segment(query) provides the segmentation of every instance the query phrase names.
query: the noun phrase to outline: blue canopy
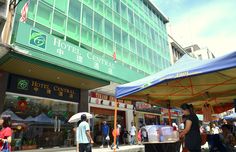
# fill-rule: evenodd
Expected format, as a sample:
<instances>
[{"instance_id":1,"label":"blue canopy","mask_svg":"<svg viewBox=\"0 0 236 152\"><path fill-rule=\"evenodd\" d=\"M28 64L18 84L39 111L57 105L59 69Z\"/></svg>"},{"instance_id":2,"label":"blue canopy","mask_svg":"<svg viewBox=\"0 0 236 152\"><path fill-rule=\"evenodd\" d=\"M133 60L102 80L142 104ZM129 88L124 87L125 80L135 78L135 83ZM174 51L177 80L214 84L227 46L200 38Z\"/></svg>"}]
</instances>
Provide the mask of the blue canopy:
<instances>
[{"instance_id":1,"label":"blue canopy","mask_svg":"<svg viewBox=\"0 0 236 152\"><path fill-rule=\"evenodd\" d=\"M224 117L224 119L229 120L231 120L236 119L236 113L233 113L229 115Z\"/></svg>"},{"instance_id":2,"label":"blue canopy","mask_svg":"<svg viewBox=\"0 0 236 152\"><path fill-rule=\"evenodd\" d=\"M172 105L177 105L184 102L204 100L216 100L220 99L220 102L226 102L222 100L232 101L232 98L236 98L235 94L236 92L236 52L234 52L218 58L207 60L199 60L191 57L187 55L185 55L172 66L161 71L157 73L133 82L118 86L116 89L116 98L130 99L137 100L145 100L150 102L161 103L168 101L170 101ZM230 99L227 97L231 97Z\"/></svg>"},{"instance_id":3,"label":"blue canopy","mask_svg":"<svg viewBox=\"0 0 236 152\"><path fill-rule=\"evenodd\" d=\"M47 114L42 113L41 114L35 117L34 120L35 122L40 123L53 123L53 120L46 115Z\"/></svg>"}]
</instances>

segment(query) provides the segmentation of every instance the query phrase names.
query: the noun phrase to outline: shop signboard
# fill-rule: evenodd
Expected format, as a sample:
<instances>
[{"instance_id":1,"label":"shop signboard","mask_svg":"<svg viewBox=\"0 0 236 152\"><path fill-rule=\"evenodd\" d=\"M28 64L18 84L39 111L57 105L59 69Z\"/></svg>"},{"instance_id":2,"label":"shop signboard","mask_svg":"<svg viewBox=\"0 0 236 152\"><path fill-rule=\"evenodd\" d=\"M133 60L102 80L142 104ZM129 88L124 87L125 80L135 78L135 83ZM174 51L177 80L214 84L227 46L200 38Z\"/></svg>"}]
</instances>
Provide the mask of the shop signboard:
<instances>
[{"instance_id":1,"label":"shop signboard","mask_svg":"<svg viewBox=\"0 0 236 152\"><path fill-rule=\"evenodd\" d=\"M150 104L143 102L136 102L135 107L136 111L148 112L157 114L161 114L161 108L159 107L153 106Z\"/></svg>"},{"instance_id":2,"label":"shop signboard","mask_svg":"<svg viewBox=\"0 0 236 152\"><path fill-rule=\"evenodd\" d=\"M170 110L171 116L177 117L178 116L180 116L180 111L178 110L172 109ZM168 109L166 108L161 108L161 114L164 116L168 116Z\"/></svg>"},{"instance_id":3,"label":"shop signboard","mask_svg":"<svg viewBox=\"0 0 236 152\"><path fill-rule=\"evenodd\" d=\"M135 71L125 66L119 61L115 62L112 57L98 55L78 46L57 37L46 33L38 29L26 24L20 22L18 28L15 43L14 45L19 46L17 47L23 48L23 53L36 58L40 59L45 60L50 63L55 64L66 63L62 66L73 70L94 76L99 77L98 72L99 72L108 77L113 77L113 79L117 79L125 81L133 81L144 77L146 74L139 72ZM125 73L121 71L126 71Z\"/></svg>"},{"instance_id":4,"label":"shop signboard","mask_svg":"<svg viewBox=\"0 0 236 152\"><path fill-rule=\"evenodd\" d=\"M17 75L15 75L11 74L9 78L9 82L8 84L7 91L15 93L30 95L35 96L44 97L49 98L62 100L69 101L77 102L77 104L80 100L80 90L72 87L65 86L52 83L45 81L34 79Z\"/></svg>"},{"instance_id":5,"label":"shop signboard","mask_svg":"<svg viewBox=\"0 0 236 152\"><path fill-rule=\"evenodd\" d=\"M115 106L115 99L117 99L113 96L111 96L95 92L90 92L90 98L91 96L90 103L95 104L109 106ZM117 100L118 104L119 109L120 108L131 109L133 110L133 105L131 103L133 102L126 100L119 99Z\"/></svg>"}]
</instances>

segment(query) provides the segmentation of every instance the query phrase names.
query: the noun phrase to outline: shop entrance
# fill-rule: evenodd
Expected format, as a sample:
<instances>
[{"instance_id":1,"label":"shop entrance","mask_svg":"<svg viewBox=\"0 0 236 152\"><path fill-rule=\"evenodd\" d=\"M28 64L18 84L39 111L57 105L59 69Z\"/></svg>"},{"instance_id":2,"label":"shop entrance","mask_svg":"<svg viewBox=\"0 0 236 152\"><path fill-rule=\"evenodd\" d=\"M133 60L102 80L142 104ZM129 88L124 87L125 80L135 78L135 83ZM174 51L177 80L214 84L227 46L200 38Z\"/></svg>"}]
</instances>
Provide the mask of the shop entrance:
<instances>
[{"instance_id":1,"label":"shop entrance","mask_svg":"<svg viewBox=\"0 0 236 152\"><path fill-rule=\"evenodd\" d=\"M113 138L111 133L113 128L114 128L114 110L105 109L101 108L91 107L90 112L91 113L95 116L94 117L91 121L91 127L93 132L94 142L97 144L101 144L102 142L102 125L103 121L107 121L108 124L110 129L109 134L110 132L110 137L112 137ZM121 126L121 137L122 137L124 128L126 128L126 124L125 111L119 111L118 109L117 114L117 121ZM120 142L124 142L122 140L122 138L120 138Z\"/></svg>"},{"instance_id":2,"label":"shop entrance","mask_svg":"<svg viewBox=\"0 0 236 152\"><path fill-rule=\"evenodd\" d=\"M4 108L2 115L10 115L13 123L12 122L13 136L12 147L14 147L14 150L23 150L29 146L36 146L33 148L42 148L63 147L74 146L74 139L73 124L67 123L68 119L77 112L78 103L69 102L44 98L13 93L6 93L3 110Z\"/></svg>"}]
</instances>

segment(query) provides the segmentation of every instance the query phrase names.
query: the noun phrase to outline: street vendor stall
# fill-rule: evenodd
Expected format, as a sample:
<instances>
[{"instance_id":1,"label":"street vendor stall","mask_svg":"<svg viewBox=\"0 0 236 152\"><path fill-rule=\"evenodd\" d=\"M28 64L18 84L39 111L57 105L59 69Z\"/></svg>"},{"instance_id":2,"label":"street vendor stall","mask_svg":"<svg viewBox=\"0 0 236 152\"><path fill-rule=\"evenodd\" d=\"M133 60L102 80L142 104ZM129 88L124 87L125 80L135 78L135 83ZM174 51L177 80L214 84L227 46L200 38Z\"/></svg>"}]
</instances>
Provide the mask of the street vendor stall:
<instances>
[{"instance_id":1,"label":"street vendor stall","mask_svg":"<svg viewBox=\"0 0 236 152\"><path fill-rule=\"evenodd\" d=\"M194 105L195 102L200 102L203 106L206 102L212 106L217 106L226 104L230 104L233 109L233 99L236 99L236 51L227 55L218 58L207 60L198 60L191 57L187 55L184 56L172 66L166 69L155 74L133 82L118 86L116 89L116 98L121 99L135 100L148 102L149 104L153 104L158 105L169 108L169 122L170 120L170 109L175 107L179 107L182 103L191 103ZM199 104L197 108L200 108Z\"/></svg>"}]
</instances>

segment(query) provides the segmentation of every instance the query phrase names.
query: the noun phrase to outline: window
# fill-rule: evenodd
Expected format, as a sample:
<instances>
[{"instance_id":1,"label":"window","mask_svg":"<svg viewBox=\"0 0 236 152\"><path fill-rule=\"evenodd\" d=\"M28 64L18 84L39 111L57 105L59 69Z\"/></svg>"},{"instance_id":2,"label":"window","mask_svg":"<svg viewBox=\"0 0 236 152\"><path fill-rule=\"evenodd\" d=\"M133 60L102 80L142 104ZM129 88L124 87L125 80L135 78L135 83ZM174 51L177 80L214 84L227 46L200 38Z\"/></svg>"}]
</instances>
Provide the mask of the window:
<instances>
[{"instance_id":1,"label":"window","mask_svg":"<svg viewBox=\"0 0 236 152\"><path fill-rule=\"evenodd\" d=\"M137 50L138 56L143 57L142 47L142 43L140 41L136 40L137 44L136 42L137 46Z\"/></svg>"},{"instance_id":2,"label":"window","mask_svg":"<svg viewBox=\"0 0 236 152\"><path fill-rule=\"evenodd\" d=\"M128 22L126 20L122 19L122 28L126 30L127 32L129 28L128 27Z\"/></svg>"},{"instance_id":3,"label":"window","mask_svg":"<svg viewBox=\"0 0 236 152\"><path fill-rule=\"evenodd\" d=\"M54 12L51 10L53 9L49 7L41 2L39 2L37 14L37 19L36 17L37 22L43 25L50 27L52 12Z\"/></svg>"},{"instance_id":4,"label":"window","mask_svg":"<svg viewBox=\"0 0 236 152\"><path fill-rule=\"evenodd\" d=\"M98 11L99 13L103 14L103 6L104 8L103 4L104 5L102 1L101 0L98 0L94 1L94 9Z\"/></svg>"},{"instance_id":5,"label":"window","mask_svg":"<svg viewBox=\"0 0 236 152\"><path fill-rule=\"evenodd\" d=\"M140 29L139 21L139 17L136 15L134 15L135 25L136 28Z\"/></svg>"},{"instance_id":6,"label":"window","mask_svg":"<svg viewBox=\"0 0 236 152\"><path fill-rule=\"evenodd\" d=\"M88 26L86 27L92 28L92 10L86 6L84 4L83 9L83 24L86 25Z\"/></svg>"},{"instance_id":7,"label":"window","mask_svg":"<svg viewBox=\"0 0 236 152\"><path fill-rule=\"evenodd\" d=\"M81 6L81 3L77 0L70 0L69 7L69 12L68 13L69 17L70 17L76 20L76 21L80 21Z\"/></svg>"},{"instance_id":8,"label":"window","mask_svg":"<svg viewBox=\"0 0 236 152\"><path fill-rule=\"evenodd\" d=\"M109 7L105 7L105 14L108 19L112 21L113 17L112 15L112 11Z\"/></svg>"},{"instance_id":9,"label":"window","mask_svg":"<svg viewBox=\"0 0 236 152\"><path fill-rule=\"evenodd\" d=\"M114 41L119 44L121 44L121 30L120 29L115 27L114 30Z\"/></svg>"},{"instance_id":10,"label":"window","mask_svg":"<svg viewBox=\"0 0 236 152\"><path fill-rule=\"evenodd\" d=\"M123 31L122 32L122 43L125 48L129 48L129 42L128 39L129 41L128 37L128 33L127 33Z\"/></svg>"},{"instance_id":11,"label":"window","mask_svg":"<svg viewBox=\"0 0 236 152\"><path fill-rule=\"evenodd\" d=\"M130 50L135 53L136 53L136 49L135 40L131 35L130 38Z\"/></svg>"},{"instance_id":12,"label":"window","mask_svg":"<svg viewBox=\"0 0 236 152\"><path fill-rule=\"evenodd\" d=\"M92 34L91 30L87 28L84 26L82 26L82 35L84 36L81 37L82 43L87 44L89 46L93 45L92 44Z\"/></svg>"},{"instance_id":13,"label":"window","mask_svg":"<svg viewBox=\"0 0 236 152\"><path fill-rule=\"evenodd\" d=\"M127 19L127 6L122 3L121 4L121 14L123 18Z\"/></svg>"},{"instance_id":14,"label":"window","mask_svg":"<svg viewBox=\"0 0 236 152\"><path fill-rule=\"evenodd\" d=\"M99 51L103 51L103 37L99 36L98 34L94 33L94 37L93 41L94 45L95 48L101 50Z\"/></svg>"},{"instance_id":15,"label":"window","mask_svg":"<svg viewBox=\"0 0 236 152\"><path fill-rule=\"evenodd\" d=\"M105 39L105 44L104 42L105 46L105 52L110 55L112 55L113 51L113 44L111 40Z\"/></svg>"},{"instance_id":16,"label":"window","mask_svg":"<svg viewBox=\"0 0 236 152\"><path fill-rule=\"evenodd\" d=\"M113 32L112 27L112 23L107 20L105 22L105 36L110 39L112 40L113 38Z\"/></svg>"},{"instance_id":17,"label":"window","mask_svg":"<svg viewBox=\"0 0 236 152\"><path fill-rule=\"evenodd\" d=\"M125 61L128 65L129 63L129 51L127 49L123 49L123 53L124 63Z\"/></svg>"},{"instance_id":18,"label":"window","mask_svg":"<svg viewBox=\"0 0 236 152\"><path fill-rule=\"evenodd\" d=\"M200 53L198 56L198 59L202 60L202 55Z\"/></svg>"},{"instance_id":19,"label":"window","mask_svg":"<svg viewBox=\"0 0 236 152\"><path fill-rule=\"evenodd\" d=\"M36 1L30 1L30 3L28 9L28 18L32 19L33 20L34 20L36 8ZM22 5L21 9L23 7ZM19 13L20 13L20 12L19 11Z\"/></svg>"},{"instance_id":20,"label":"window","mask_svg":"<svg viewBox=\"0 0 236 152\"><path fill-rule=\"evenodd\" d=\"M68 1L66 0L55 0L55 7L64 13L67 11L67 7Z\"/></svg>"},{"instance_id":21,"label":"window","mask_svg":"<svg viewBox=\"0 0 236 152\"><path fill-rule=\"evenodd\" d=\"M104 20L104 18L100 15L96 13L94 13L94 30L99 33L102 34L103 34Z\"/></svg>"},{"instance_id":22,"label":"window","mask_svg":"<svg viewBox=\"0 0 236 152\"><path fill-rule=\"evenodd\" d=\"M129 21L132 25L133 23L134 25L133 14L132 10L128 9L128 15Z\"/></svg>"},{"instance_id":23,"label":"window","mask_svg":"<svg viewBox=\"0 0 236 152\"><path fill-rule=\"evenodd\" d=\"M83 2L87 5L92 8L93 6L93 0L83 0Z\"/></svg>"},{"instance_id":24,"label":"window","mask_svg":"<svg viewBox=\"0 0 236 152\"><path fill-rule=\"evenodd\" d=\"M57 11L54 11L53 24L53 29L59 32L64 33L65 31L65 24L66 16L61 13Z\"/></svg>"},{"instance_id":25,"label":"window","mask_svg":"<svg viewBox=\"0 0 236 152\"><path fill-rule=\"evenodd\" d=\"M112 8L112 1L114 0L103 0L105 4L111 8Z\"/></svg>"},{"instance_id":26,"label":"window","mask_svg":"<svg viewBox=\"0 0 236 152\"><path fill-rule=\"evenodd\" d=\"M120 0L113 0L113 10L119 14L120 12Z\"/></svg>"},{"instance_id":27,"label":"window","mask_svg":"<svg viewBox=\"0 0 236 152\"><path fill-rule=\"evenodd\" d=\"M68 19L67 26L67 36L77 41L79 41L80 33L79 34L80 30L80 26L79 22L77 22L71 19Z\"/></svg>"}]
</instances>

